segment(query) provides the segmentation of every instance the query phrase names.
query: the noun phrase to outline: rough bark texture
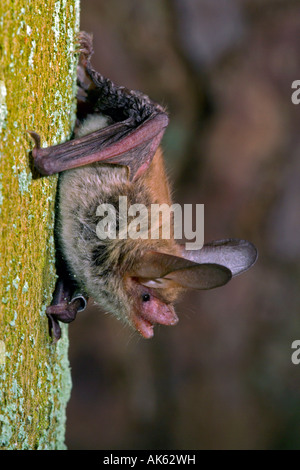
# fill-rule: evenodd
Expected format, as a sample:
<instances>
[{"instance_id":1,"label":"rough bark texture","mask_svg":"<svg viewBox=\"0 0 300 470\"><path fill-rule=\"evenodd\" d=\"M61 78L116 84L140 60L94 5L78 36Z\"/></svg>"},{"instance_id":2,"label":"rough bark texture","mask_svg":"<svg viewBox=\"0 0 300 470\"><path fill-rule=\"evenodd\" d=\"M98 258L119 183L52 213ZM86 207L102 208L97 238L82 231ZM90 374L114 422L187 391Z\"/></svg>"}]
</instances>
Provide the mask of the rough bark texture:
<instances>
[{"instance_id":1,"label":"rough bark texture","mask_svg":"<svg viewBox=\"0 0 300 470\"><path fill-rule=\"evenodd\" d=\"M55 258L53 233L55 197L57 177L41 178L33 169L30 151L33 145L25 130L34 130L41 135L43 145L58 143L69 137L74 122L75 111L76 71L75 37L79 24L79 0L56 0L28 2L24 0L2 0L0 6L0 169L1 252L0 371L0 449L53 449L64 448L65 412L70 393L71 385L68 357L68 328L63 328L63 339L54 345L48 335L48 325L45 310L50 301L55 281Z\"/></svg>"}]
</instances>

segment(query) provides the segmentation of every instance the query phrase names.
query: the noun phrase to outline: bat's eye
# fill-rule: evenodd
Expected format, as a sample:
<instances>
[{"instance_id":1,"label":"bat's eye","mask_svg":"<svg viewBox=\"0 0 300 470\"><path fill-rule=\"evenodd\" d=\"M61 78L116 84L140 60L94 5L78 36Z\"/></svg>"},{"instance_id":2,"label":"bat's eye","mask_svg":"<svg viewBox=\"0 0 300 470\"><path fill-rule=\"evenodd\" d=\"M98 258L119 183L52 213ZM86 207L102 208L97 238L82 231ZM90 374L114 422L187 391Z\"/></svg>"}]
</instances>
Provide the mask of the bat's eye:
<instances>
[{"instance_id":1,"label":"bat's eye","mask_svg":"<svg viewBox=\"0 0 300 470\"><path fill-rule=\"evenodd\" d=\"M147 294L143 294L142 297L143 302L147 302L150 301L150 294L146 293Z\"/></svg>"}]
</instances>

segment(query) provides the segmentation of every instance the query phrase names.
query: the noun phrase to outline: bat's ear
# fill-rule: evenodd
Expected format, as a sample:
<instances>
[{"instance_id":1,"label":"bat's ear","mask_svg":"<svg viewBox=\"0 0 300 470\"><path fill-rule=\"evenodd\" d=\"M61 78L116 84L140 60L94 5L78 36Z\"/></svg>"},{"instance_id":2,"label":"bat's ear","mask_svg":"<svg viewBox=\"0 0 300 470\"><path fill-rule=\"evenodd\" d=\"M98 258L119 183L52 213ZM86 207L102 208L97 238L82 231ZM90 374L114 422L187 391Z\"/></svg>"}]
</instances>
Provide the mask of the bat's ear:
<instances>
[{"instance_id":1,"label":"bat's ear","mask_svg":"<svg viewBox=\"0 0 300 470\"><path fill-rule=\"evenodd\" d=\"M247 270L256 262L258 254L256 247L251 243L245 240L233 239L227 239L223 240L215 241L204 245L202 249L198 250L185 250L182 246L182 256L186 259L200 264L205 263L210 263L219 264L228 268L232 272L232 276L235 276Z\"/></svg>"},{"instance_id":2,"label":"bat's ear","mask_svg":"<svg viewBox=\"0 0 300 470\"><path fill-rule=\"evenodd\" d=\"M150 251L145 253L137 267L131 275L136 278L142 284L148 287L157 288L163 288L180 287L194 289L209 289L221 286L225 284L231 279L232 275L231 271L227 267L213 263L208 263L200 264L183 258L160 252Z\"/></svg>"}]
</instances>

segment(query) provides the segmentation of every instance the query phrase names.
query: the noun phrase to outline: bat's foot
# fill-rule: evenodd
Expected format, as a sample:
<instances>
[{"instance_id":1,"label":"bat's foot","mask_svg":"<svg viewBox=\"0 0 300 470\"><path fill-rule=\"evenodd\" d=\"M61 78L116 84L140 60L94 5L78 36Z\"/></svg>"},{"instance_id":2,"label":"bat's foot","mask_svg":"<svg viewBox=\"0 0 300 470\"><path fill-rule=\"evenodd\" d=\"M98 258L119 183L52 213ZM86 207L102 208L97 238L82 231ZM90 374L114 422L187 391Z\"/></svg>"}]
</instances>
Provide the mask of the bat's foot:
<instances>
[{"instance_id":1,"label":"bat's foot","mask_svg":"<svg viewBox=\"0 0 300 470\"><path fill-rule=\"evenodd\" d=\"M49 320L50 333L54 341L55 342L59 340L61 336L61 330L59 322L68 323L74 321L78 313L84 310L86 306L87 302L86 298L82 296L75 296L69 304L64 300L60 303L51 305L45 310Z\"/></svg>"},{"instance_id":2,"label":"bat's foot","mask_svg":"<svg viewBox=\"0 0 300 470\"><path fill-rule=\"evenodd\" d=\"M61 336L61 330L59 322L68 323L74 321L78 313L84 310L87 304L87 298L81 294L78 294L68 279L68 278L59 277L57 281L51 305L47 307L46 311L49 321L49 330L54 342L58 341Z\"/></svg>"},{"instance_id":3,"label":"bat's foot","mask_svg":"<svg viewBox=\"0 0 300 470\"><path fill-rule=\"evenodd\" d=\"M92 55L94 51L93 50L93 36L83 31L82 31L78 33L77 37L78 47L77 52L80 53L80 63L84 68L89 63Z\"/></svg>"},{"instance_id":4,"label":"bat's foot","mask_svg":"<svg viewBox=\"0 0 300 470\"><path fill-rule=\"evenodd\" d=\"M76 316L78 312L83 310L86 306L84 298L77 298L68 303L64 302L54 305L47 307L46 311L47 315L53 315L60 321L64 323L69 323L75 320Z\"/></svg>"}]
</instances>

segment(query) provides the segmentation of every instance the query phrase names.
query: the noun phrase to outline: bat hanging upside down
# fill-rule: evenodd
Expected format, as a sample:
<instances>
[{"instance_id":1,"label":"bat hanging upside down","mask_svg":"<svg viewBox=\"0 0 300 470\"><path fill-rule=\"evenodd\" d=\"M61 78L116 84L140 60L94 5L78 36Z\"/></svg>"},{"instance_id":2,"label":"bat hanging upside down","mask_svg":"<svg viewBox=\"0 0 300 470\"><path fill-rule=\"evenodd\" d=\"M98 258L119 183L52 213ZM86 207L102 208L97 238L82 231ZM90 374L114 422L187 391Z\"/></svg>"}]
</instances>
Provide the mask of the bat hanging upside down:
<instances>
[{"instance_id":1,"label":"bat hanging upside down","mask_svg":"<svg viewBox=\"0 0 300 470\"><path fill-rule=\"evenodd\" d=\"M57 227L59 275L52 303L47 309L53 339L57 341L61 335L60 322L68 323L74 320L77 313L85 308L88 298L92 297L100 306L134 328L145 338L153 337L154 324L173 325L178 321L173 304L182 292L188 289L209 289L224 285L234 276L250 268L257 258L257 251L253 244L244 240L232 239L217 241L204 245L202 249L188 251L173 238L122 238L118 232L122 215L117 211L118 196L127 196L128 205L142 204L150 209L151 204L172 204L169 186L164 167L162 151L159 146L169 118L163 108L141 93L117 86L93 69L90 60L93 51L91 37L85 32L79 34L80 49L78 108L77 122L73 140L46 148L40 148L40 136L34 132L29 132L35 141L33 153L35 167L43 176L61 172L59 183ZM117 218L117 237L99 237L96 230L99 219L97 209L100 204L110 204L116 208Z\"/></svg>"}]
</instances>

